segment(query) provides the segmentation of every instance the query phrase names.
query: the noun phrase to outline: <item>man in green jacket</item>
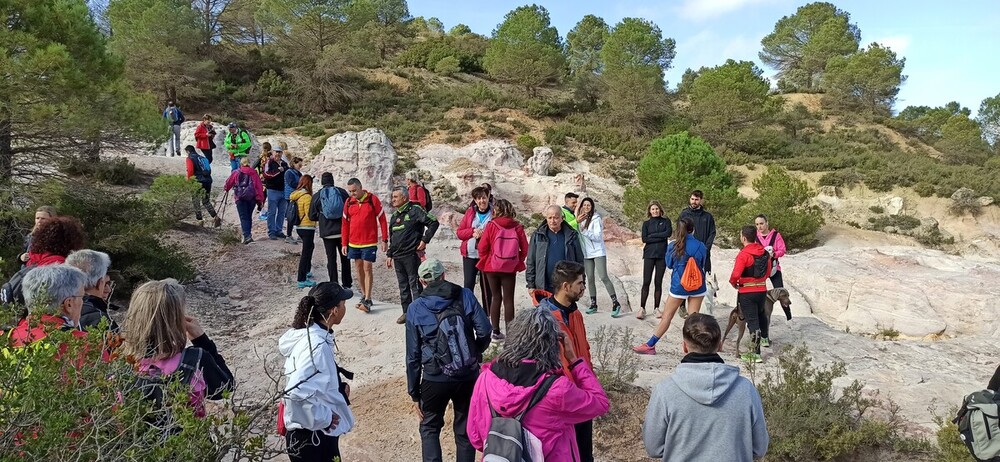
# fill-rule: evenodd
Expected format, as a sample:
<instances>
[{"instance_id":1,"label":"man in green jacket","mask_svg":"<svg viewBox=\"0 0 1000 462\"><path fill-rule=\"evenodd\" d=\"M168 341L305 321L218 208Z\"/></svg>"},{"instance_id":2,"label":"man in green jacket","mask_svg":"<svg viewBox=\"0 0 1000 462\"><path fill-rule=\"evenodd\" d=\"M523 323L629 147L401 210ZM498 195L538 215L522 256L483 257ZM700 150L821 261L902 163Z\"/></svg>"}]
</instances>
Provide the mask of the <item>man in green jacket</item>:
<instances>
[{"instance_id":1,"label":"man in green jacket","mask_svg":"<svg viewBox=\"0 0 1000 462\"><path fill-rule=\"evenodd\" d=\"M240 158L246 157L251 149L252 145L252 141L250 135L245 129L239 128L236 122L231 122L228 126L228 131L224 142L230 157L232 172L239 169Z\"/></svg>"},{"instance_id":2,"label":"man in green jacket","mask_svg":"<svg viewBox=\"0 0 1000 462\"><path fill-rule=\"evenodd\" d=\"M391 204L395 209L389 220L390 234L390 244L386 253L386 268L395 268L403 313L397 320L398 325L405 323L407 310L413 299L419 296L422 290L418 276L420 261L418 253L423 251L438 229L439 223L434 216L425 211L418 203L410 202L406 188L398 188L393 190L391 197Z\"/></svg>"},{"instance_id":3,"label":"man in green jacket","mask_svg":"<svg viewBox=\"0 0 1000 462\"><path fill-rule=\"evenodd\" d=\"M579 226L575 215L577 206L578 205L579 195L572 192L567 192L564 197L564 205L562 208L564 219L574 230L579 231Z\"/></svg>"}]
</instances>

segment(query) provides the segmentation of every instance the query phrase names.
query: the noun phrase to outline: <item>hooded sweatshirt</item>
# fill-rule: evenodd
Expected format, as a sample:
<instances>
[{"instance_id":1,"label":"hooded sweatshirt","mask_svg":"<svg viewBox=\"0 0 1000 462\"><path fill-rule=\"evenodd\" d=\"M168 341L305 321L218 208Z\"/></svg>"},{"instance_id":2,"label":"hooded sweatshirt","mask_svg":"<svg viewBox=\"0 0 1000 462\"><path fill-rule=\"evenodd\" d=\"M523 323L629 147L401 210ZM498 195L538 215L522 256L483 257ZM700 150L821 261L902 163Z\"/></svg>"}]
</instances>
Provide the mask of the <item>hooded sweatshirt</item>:
<instances>
[{"instance_id":1,"label":"hooded sweatshirt","mask_svg":"<svg viewBox=\"0 0 1000 462\"><path fill-rule=\"evenodd\" d=\"M607 256L603 233L603 220L601 216L595 212L585 227L583 221L578 221L579 232L581 239L582 247L585 259L590 259Z\"/></svg>"},{"instance_id":2,"label":"hooded sweatshirt","mask_svg":"<svg viewBox=\"0 0 1000 462\"><path fill-rule=\"evenodd\" d=\"M652 391L643 426L643 440L648 456L664 461L705 462L725 461L750 462L766 454L769 442L760 396L752 383L740 375L737 367L724 364L718 354L703 354L691 353L685 357L672 374L658 384Z\"/></svg>"},{"instance_id":3,"label":"hooded sweatshirt","mask_svg":"<svg viewBox=\"0 0 1000 462\"><path fill-rule=\"evenodd\" d=\"M286 379L286 389L284 395L284 420L287 430L304 429L314 431L321 431L330 436L340 436L350 431L354 425L354 417L339 389L340 385L333 345L333 333L318 324L313 324L308 327L288 330L280 337L278 347L281 354L286 357L284 372ZM339 424L331 428L332 417L335 412L339 417Z\"/></svg>"},{"instance_id":4,"label":"hooded sweatshirt","mask_svg":"<svg viewBox=\"0 0 1000 462\"><path fill-rule=\"evenodd\" d=\"M694 222L694 237L704 244L709 251L713 247L716 236L716 226L713 215L706 211L703 206L696 209L687 206L679 215L679 218L689 217Z\"/></svg>"},{"instance_id":5,"label":"hooded sweatshirt","mask_svg":"<svg viewBox=\"0 0 1000 462\"><path fill-rule=\"evenodd\" d=\"M421 400L420 389L421 380L432 382L459 382L476 380L477 374L464 378L455 378L442 374L429 374L424 366L434 360L434 344L438 331L437 315L452 304L454 300L461 299L475 334L476 354L480 359L482 354L490 344L491 325L485 311L479 303L472 291L447 281L442 280L430 283L410 305L406 313L405 333L406 351L406 369L408 393L415 403Z\"/></svg>"},{"instance_id":6,"label":"hooded sweatshirt","mask_svg":"<svg viewBox=\"0 0 1000 462\"><path fill-rule=\"evenodd\" d=\"M469 408L467 430L470 442L479 451L483 451L491 422L491 407L504 417L514 417L527 407L534 392L550 373L560 374L545 395L522 419L522 427L540 439L545 460L549 461L570 462L581 461L574 428L575 424L589 421L609 411L609 400L591 368L580 358L570 367L572 378L563 376L561 371L541 371L532 361L523 361L519 367L511 368L499 363L492 363L485 365L475 385Z\"/></svg>"},{"instance_id":7,"label":"hooded sweatshirt","mask_svg":"<svg viewBox=\"0 0 1000 462\"><path fill-rule=\"evenodd\" d=\"M764 247L758 243L751 243L743 248L737 256L734 264L734 268L729 280L730 284L738 288L739 293L748 293L767 292L766 282L767 278L770 273L770 263L764 277L758 278L752 277L754 258L764 255L765 251Z\"/></svg>"},{"instance_id":8,"label":"hooded sweatshirt","mask_svg":"<svg viewBox=\"0 0 1000 462\"><path fill-rule=\"evenodd\" d=\"M525 260L527 256L529 245L527 238L522 225L516 220L509 217L499 217L489 222L495 226L486 226L477 246L477 251L479 256L479 260L476 266L479 270L487 272L495 272L499 271L497 261L493 254L493 245L502 228L508 230L513 229L518 238L519 251L518 252L518 263L515 271L520 272L526 270Z\"/></svg>"}]
</instances>

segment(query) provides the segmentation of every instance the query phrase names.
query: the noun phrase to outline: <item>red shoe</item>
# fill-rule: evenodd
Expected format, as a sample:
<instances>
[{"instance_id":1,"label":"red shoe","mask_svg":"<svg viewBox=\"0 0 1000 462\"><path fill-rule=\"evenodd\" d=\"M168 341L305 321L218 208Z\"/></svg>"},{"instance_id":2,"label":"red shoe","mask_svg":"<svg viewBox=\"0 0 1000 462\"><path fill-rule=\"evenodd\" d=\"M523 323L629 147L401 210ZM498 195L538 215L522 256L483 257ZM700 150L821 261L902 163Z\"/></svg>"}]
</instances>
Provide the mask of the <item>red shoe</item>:
<instances>
[{"instance_id":1,"label":"red shoe","mask_svg":"<svg viewBox=\"0 0 1000 462\"><path fill-rule=\"evenodd\" d=\"M646 344L643 344L639 346L633 347L633 351L639 354L650 355L655 355L656 353L655 346L651 347Z\"/></svg>"}]
</instances>

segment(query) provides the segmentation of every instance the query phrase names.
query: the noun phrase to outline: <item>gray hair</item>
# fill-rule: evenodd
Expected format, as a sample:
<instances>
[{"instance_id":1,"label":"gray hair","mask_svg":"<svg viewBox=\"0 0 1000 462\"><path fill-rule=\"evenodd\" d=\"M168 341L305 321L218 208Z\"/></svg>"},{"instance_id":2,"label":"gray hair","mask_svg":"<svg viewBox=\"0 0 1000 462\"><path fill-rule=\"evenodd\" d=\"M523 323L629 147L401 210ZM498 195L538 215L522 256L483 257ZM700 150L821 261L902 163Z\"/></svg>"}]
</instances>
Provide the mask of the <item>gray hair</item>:
<instances>
[{"instance_id":1,"label":"gray hair","mask_svg":"<svg viewBox=\"0 0 1000 462\"><path fill-rule=\"evenodd\" d=\"M87 281L87 277L84 272L73 266L65 264L38 267L28 272L21 283L26 306L30 313L40 307L55 309L68 298L77 296L79 291L84 288Z\"/></svg>"},{"instance_id":2,"label":"gray hair","mask_svg":"<svg viewBox=\"0 0 1000 462\"><path fill-rule=\"evenodd\" d=\"M111 264L110 256L103 252L87 249L83 249L71 253L66 259L66 264L73 266L84 272L87 277L86 289L94 289L107 274Z\"/></svg>"},{"instance_id":3,"label":"gray hair","mask_svg":"<svg viewBox=\"0 0 1000 462\"><path fill-rule=\"evenodd\" d=\"M557 205L548 205L544 210L543 214L551 210L555 210L557 213L562 214L562 207Z\"/></svg>"},{"instance_id":4,"label":"gray hair","mask_svg":"<svg viewBox=\"0 0 1000 462\"><path fill-rule=\"evenodd\" d=\"M394 187L391 192L396 192L400 193L403 197L409 199L409 193L407 188L403 186L397 186L399 187Z\"/></svg>"},{"instance_id":5,"label":"gray hair","mask_svg":"<svg viewBox=\"0 0 1000 462\"><path fill-rule=\"evenodd\" d=\"M504 347L496 360L509 367L519 367L524 360L532 360L536 362L541 370L546 371L562 367L560 355L559 337L560 329L556 320L549 310L543 307L519 310L508 327Z\"/></svg>"},{"instance_id":6,"label":"gray hair","mask_svg":"<svg viewBox=\"0 0 1000 462\"><path fill-rule=\"evenodd\" d=\"M419 175L417 171L410 171L406 173L405 178L407 180L415 182L419 182Z\"/></svg>"}]
</instances>

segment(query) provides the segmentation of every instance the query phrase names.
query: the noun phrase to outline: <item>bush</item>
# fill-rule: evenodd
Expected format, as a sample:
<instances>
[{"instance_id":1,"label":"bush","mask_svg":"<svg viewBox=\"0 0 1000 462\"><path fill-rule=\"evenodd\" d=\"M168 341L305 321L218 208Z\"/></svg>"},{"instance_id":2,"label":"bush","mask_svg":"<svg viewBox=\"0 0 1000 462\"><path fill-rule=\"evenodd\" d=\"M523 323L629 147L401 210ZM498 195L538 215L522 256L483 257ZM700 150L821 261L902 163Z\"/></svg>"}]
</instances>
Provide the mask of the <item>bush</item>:
<instances>
[{"instance_id":1,"label":"bush","mask_svg":"<svg viewBox=\"0 0 1000 462\"><path fill-rule=\"evenodd\" d=\"M876 205L874 206L869 207L869 209L872 213L881 214L885 212L884 208L881 206Z\"/></svg>"},{"instance_id":2,"label":"bush","mask_svg":"<svg viewBox=\"0 0 1000 462\"><path fill-rule=\"evenodd\" d=\"M921 197L931 197L935 192L935 187L932 183L920 182L913 186L914 191Z\"/></svg>"},{"instance_id":3,"label":"bush","mask_svg":"<svg viewBox=\"0 0 1000 462\"><path fill-rule=\"evenodd\" d=\"M633 329L605 326L601 326L597 331L591 342L593 359L596 374L603 387L608 390L626 391L632 389L632 385L638 374L639 363L637 355L632 351L633 335Z\"/></svg>"},{"instance_id":4,"label":"bush","mask_svg":"<svg viewBox=\"0 0 1000 462\"><path fill-rule=\"evenodd\" d=\"M325 146L327 141L333 134L327 134L320 137L312 147L310 148L310 152L313 157L318 156L322 150Z\"/></svg>"},{"instance_id":5,"label":"bush","mask_svg":"<svg viewBox=\"0 0 1000 462\"><path fill-rule=\"evenodd\" d=\"M183 175L161 175L155 179L149 191L143 194L142 198L150 204L162 220L169 223L185 219L194 212L194 205L191 199L202 190L201 185L195 181L187 180Z\"/></svg>"},{"instance_id":6,"label":"bush","mask_svg":"<svg viewBox=\"0 0 1000 462\"><path fill-rule=\"evenodd\" d=\"M510 132L503 128L496 125L490 124L486 124L484 128L486 134L491 137L502 138L506 138L510 136Z\"/></svg>"},{"instance_id":7,"label":"bush","mask_svg":"<svg viewBox=\"0 0 1000 462\"><path fill-rule=\"evenodd\" d=\"M439 60L434 66L433 71L438 74L450 76L461 71L460 63L458 59L453 56L448 56Z\"/></svg>"},{"instance_id":8,"label":"bush","mask_svg":"<svg viewBox=\"0 0 1000 462\"><path fill-rule=\"evenodd\" d=\"M317 124L309 124L304 126L297 129L296 132L300 135L305 137L314 138L320 137L326 134L325 129L321 126Z\"/></svg>"},{"instance_id":9,"label":"bush","mask_svg":"<svg viewBox=\"0 0 1000 462\"><path fill-rule=\"evenodd\" d=\"M810 203L816 194L805 181L795 179L780 167L770 166L764 174L753 181L753 188L758 193L758 197L744 206L739 215L742 223L752 223L754 215L761 214L768 216L769 224L779 230L789 248L802 248L811 245L815 242L817 232L824 222L821 210Z\"/></svg>"},{"instance_id":10,"label":"bush","mask_svg":"<svg viewBox=\"0 0 1000 462\"><path fill-rule=\"evenodd\" d=\"M971 455L966 445L961 440L957 425L952 422L950 418L946 418L939 416L935 416L935 422L940 426L936 433L936 441L938 445L939 453L935 460L938 462L972 462L975 460ZM957 408L952 411L950 415L956 415L958 411Z\"/></svg>"},{"instance_id":11,"label":"bush","mask_svg":"<svg viewBox=\"0 0 1000 462\"><path fill-rule=\"evenodd\" d=\"M527 134L524 134L517 137L516 144L519 149L523 155L528 156L532 156L534 148L540 146L540 142L532 136Z\"/></svg>"},{"instance_id":12,"label":"bush","mask_svg":"<svg viewBox=\"0 0 1000 462\"><path fill-rule=\"evenodd\" d=\"M870 217L868 222L872 224L872 229L881 231L886 227L895 227L900 230L908 231L917 228L921 223L920 219L911 216L903 215L886 215L888 216Z\"/></svg>"},{"instance_id":13,"label":"bush","mask_svg":"<svg viewBox=\"0 0 1000 462\"><path fill-rule=\"evenodd\" d=\"M462 143L463 139L462 135L449 135L444 139L445 143L450 144L457 144Z\"/></svg>"},{"instance_id":14,"label":"bush","mask_svg":"<svg viewBox=\"0 0 1000 462\"><path fill-rule=\"evenodd\" d=\"M85 177L95 179L104 183L114 185L134 185L138 180L139 176L135 165L125 158L119 157L109 160L101 159L95 162L79 157L73 157L65 160L61 166L61 170L68 175Z\"/></svg>"},{"instance_id":15,"label":"bush","mask_svg":"<svg viewBox=\"0 0 1000 462\"><path fill-rule=\"evenodd\" d=\"M546 127L543 132L545 143L551 146L560 146L565 144L567 136L565 131L552 127Z\"/></svg>"},{"instance_id":16,"label":"bush","mask_svg":"<svg viewBox=\"0 0 1000 462\"><path fill-rule=\"evenodd\" d=\"M826 173L819 178L818 184L822 186L849 187L848 188L855 186L863 179L862 175L853 169L842 169Z\"/></svg>"}]
</instances>

